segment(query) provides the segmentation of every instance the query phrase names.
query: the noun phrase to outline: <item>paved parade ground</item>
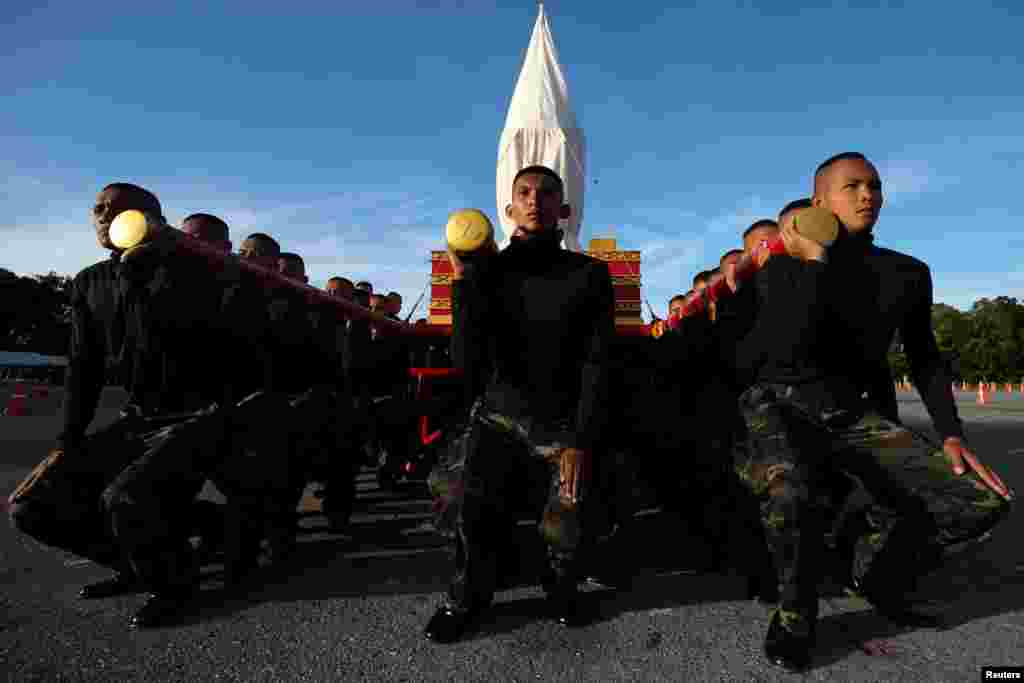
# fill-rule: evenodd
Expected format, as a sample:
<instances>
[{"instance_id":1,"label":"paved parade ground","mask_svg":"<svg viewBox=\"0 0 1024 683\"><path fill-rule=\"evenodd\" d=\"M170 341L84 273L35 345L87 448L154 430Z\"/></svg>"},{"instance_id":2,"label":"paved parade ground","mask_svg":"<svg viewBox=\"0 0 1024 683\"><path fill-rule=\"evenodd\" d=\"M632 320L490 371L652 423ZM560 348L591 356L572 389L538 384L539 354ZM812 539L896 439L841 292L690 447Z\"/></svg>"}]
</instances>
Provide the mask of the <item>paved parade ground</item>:
<instances>
[{"instance_id":1,"label":"paved parade ground","mask_svg":"<svg viewBox=\"0 0 1024 683\"><path fill-rule=\"evenodd\" d=\"M768 611L743 597L743 582L737 577L701 573L707 550L683 528L648 510L638 525L631 556L641 569L634 589L621 592L595 588L587 594L597 602L600 619L588 627L570 632L544 620L540 589L527 585L498 595L499 605L468 641L443 647L424 640L421 629L436 607L451 568L441 540L426 527L428 503L419 488L400 493L381 492L370 469L363 470L351 537L330 534L313 495L305 497L299 557L287 575L272 576L247 596L224 596L214 573L207 576L200 605L181 627L140 632L128 631L127 620L143 599L139 596L87 602L75 597L81 585L106 576L105 569L41 546L0 523L0 673L11 681L245 681L410 681L433 680L470 681L751 681L800 679L836 681L976 681L985 665L1024 665L1024 528L1016 510L987 544L960 556L926 581L921 594L947 602L944 631L897 628L874 614L865 603L839 596L824 599L814 668L805 676L788 676L767 665L760 651ZM995 394L986 407L976 407L974 393L959 396L970 439L978 454L1020 492L1024 485L1024 396ZM45 453L57 428L53 405L40 402L28 417L0 417L0 490L9 491ZM911 426L923 427L925 414L915 394L900 394L902 415ZM112 419L109 400L100 420Z\"/></svg>"}]
</instances>

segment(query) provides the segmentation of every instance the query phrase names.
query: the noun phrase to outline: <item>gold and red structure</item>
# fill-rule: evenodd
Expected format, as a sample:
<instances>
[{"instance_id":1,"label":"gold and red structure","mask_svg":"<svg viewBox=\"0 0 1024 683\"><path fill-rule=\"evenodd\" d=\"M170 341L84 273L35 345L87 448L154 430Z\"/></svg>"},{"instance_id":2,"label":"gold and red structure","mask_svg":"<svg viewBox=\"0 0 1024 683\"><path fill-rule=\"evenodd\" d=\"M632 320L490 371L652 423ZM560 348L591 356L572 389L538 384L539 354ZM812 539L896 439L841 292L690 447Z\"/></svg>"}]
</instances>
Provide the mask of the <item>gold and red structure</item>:
<instances>
[{"instance_id":1,"label":"gold and red structure","mask_svg":"<svg viewBox=\"0 0 1024 683\"><path fill-rule=\"evenodd\" d=\"M612 279L615 297L615 325L620 334L646 334L647 328L641 318L641 252L637 250L620 250L614 239L592 239L586 254L606 262ZM446 327L452 325L452 268L445 251L431 251L431 297L428 316L429 327Z\"/></svg>"}]
</instances>

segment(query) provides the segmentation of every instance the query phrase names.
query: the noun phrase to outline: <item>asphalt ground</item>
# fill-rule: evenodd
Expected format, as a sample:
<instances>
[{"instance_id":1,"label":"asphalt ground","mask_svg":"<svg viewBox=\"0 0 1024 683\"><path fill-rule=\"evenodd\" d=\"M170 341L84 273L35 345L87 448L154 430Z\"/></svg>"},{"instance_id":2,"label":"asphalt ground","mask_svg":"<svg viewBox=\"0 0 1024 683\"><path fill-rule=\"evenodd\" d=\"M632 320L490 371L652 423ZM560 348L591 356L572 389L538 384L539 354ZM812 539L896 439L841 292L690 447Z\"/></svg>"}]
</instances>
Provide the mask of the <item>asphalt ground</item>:
<instances>
[{"instance_id":1,"label":"asphalt ground","mask_svg":"<svg viewBox=\"0 0 1024 683\"><path fill-rule=\"evenodd\" d=\"M1014 513L985 545L956 557L923 583L921 596L942 600L947 627L941 631L894 627L859 600L842 597L835 585L825 585L813 670L803 676L787 675L765 664L760 650L769 612L743 597L743 582L736 576L704 573L708 551L678 520L645 510L623 555L639 569L632 590L587 589L599 617L592 625L571 632L549 622L525 552L520 586L499 594L495 608L466 641L442 647L424 640L421 631L444 591L452 567L443 542L428 528L428 504L421 488L392 493L379 489L369 468L360 475L357 509L349 536L330 534L311 489L303 500L299 555L286 573L270 574L247 595L231 596L222 591L216 566L208 567L198 604L177 627L138 632L128 630L126 621L142 601L141 595L87 602L76 598L80 586L108 575L103 568L40 545L0 523L0 676L12 681L354 681L358 680L545 681L764 681L768 680L931 681L975 681L984 665L1024 665L1024 556L1021 515ZM1024 399L1017 394L978 408L973 394L962 396L961 407L972 445L1011 484L1024 491ZM0 490L9 491L46 452L56 429L55 410L48 415L0 418ZM924 409L914 394L900 394L902 415L912 426L926 428ZM117 394L106 394L98 422L113 420ZM533 538L532 529L523 525L521 542Z\"/></svg>"}]
</instances>

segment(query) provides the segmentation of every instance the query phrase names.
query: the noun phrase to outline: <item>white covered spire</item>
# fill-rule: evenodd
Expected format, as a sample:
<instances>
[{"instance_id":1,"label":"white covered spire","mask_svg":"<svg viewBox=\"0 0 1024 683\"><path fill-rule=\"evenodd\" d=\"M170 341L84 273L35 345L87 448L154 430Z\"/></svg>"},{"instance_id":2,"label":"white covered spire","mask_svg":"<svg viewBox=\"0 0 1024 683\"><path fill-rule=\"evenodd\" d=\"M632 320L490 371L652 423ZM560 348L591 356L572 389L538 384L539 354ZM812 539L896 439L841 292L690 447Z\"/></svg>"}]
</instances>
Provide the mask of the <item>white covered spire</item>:
<instances>
[{"instance_id":1,"label":"white covered spire","mask_svg":"<svg viewBox=\"0 0 1024 683\"><path fill-rule=\"evenodd\" d=\"M568 88L544 9L540 2L538 15L518 80L509 107L499 145L496 182L498 215L504 234L503 244L507 242L515 228L505 215L505 208L511 201L513 180L518 170L531 165L544 165L556 171L564 180L566 201L572 206L572 216L559 226L565 231L565 243L569 249L580 251L579 232L584 205L585 177L585 140L569 101Z\"/></svg>"}]
</instances>

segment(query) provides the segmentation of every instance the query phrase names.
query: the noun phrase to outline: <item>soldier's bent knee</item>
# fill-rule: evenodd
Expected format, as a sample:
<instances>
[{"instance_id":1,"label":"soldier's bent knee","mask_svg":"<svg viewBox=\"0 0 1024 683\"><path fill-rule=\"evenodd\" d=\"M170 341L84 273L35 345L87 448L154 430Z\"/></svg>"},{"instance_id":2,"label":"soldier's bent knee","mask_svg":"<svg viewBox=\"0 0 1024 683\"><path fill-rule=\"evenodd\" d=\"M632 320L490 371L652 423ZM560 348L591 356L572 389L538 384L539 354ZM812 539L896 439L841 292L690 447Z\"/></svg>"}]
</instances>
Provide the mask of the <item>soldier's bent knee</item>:
<instances>
[{"instance_id":1,"label":"soldier's bent knee","mask_svg":"<svg viewBox=\"0 0 1024 683\"><path fill-rule=\"evenodd\" d=\"M28 502L15 503L10 506L8 511L12 526L19 531L33 537L37 537L47 527L46 520L47 516L43 514L39 505Z\"/></svg>"}]
</instances>

